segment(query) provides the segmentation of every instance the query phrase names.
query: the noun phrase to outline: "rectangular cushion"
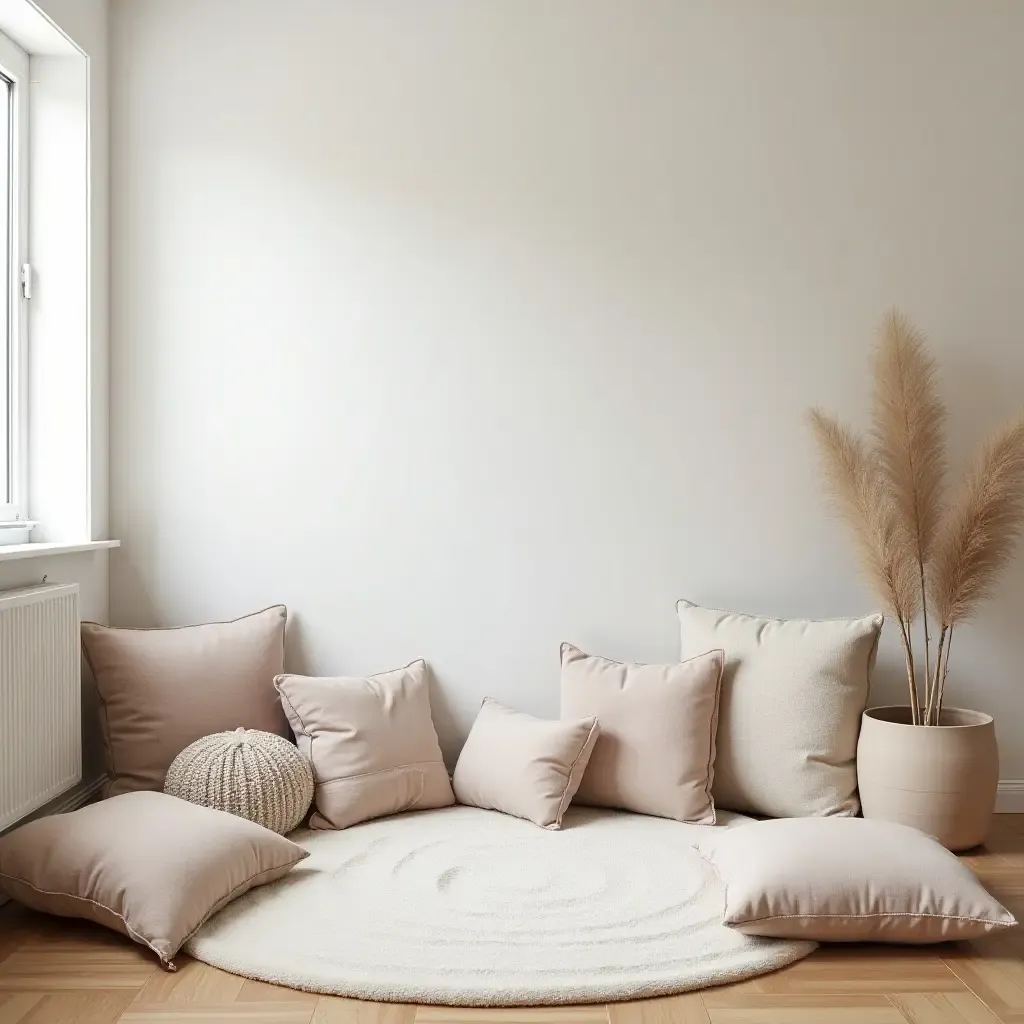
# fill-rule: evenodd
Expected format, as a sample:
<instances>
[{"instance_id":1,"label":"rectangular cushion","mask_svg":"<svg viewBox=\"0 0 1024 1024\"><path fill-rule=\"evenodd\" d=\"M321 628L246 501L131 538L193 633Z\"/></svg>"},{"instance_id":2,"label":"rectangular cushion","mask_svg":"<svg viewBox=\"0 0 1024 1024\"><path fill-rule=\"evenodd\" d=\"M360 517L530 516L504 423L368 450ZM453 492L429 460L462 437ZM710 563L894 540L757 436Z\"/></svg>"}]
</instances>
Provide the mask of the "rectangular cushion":
<instances>
[{"instance_id":1,"label":"rectangular cushion","mask_svg":"<svg viewBox=\"0 0 1024 1024\"><path fill-rule=\"evenodd\" d=\"M233 621L164 629L118 629L91 622L82 623L82 646L95 681L101 704L100 718L110 776L106 796L142 790L161 790L171 761L189 744L207 734L243 727L288 736L288 726L272 681L283 669L286 608L278 605Z\"/></svg>"},{"instance_id":2,"label":"rectangular cushion","mask_svg":"<svg viewBox=\"0 0 1024 1024\"><path fill-rule=\"evenodd\" d=\"M1014 917L987 893L968 868L930 836L904 825L876 820L834 817L821 819L804 818L758 822L725 831L716 840L711 857L726 889L725 923L745 934L821 941L923 943L972 938L1016 925Z\"/></svg>"},{"instance_id":3,"label":"rectangular cushion","mask_svg":"<svg viewBox=\"0 0 1024 1024\"><path fill-rule=\"evenodd\" d=\"M714 646L726 651L719 717L713 795L718 808L777 817L858 814L856 755L860 718L865 708L883 617L877 614L859 619L781 620L705 608L680 600L677 605L681 634L681 657L688 657Z\"/></svg>"},{"instance_id":4,"label":"rectangular cushion","mask_svg":"<svg viewBox=\"0 0 1024 1024\"><path fill-rule=\"evenodd\" d=\"M296 844L252 822L224 812L200 806L161 793L140 792L118 796L75 811L35 820L0 838L0 887L12 897L41 912L90 920L120 932L153 950L167 964L191 935L217 910L253 887L278 879L309 854Z\"/></svg>"},{"instance_id":5,"label":"rectangular cushion","mask_svg":"<svg viewBox=\"0 0 1024 1024\"><path fill-rule=\"evenodd\" d=\"M310 826L318 829L345 828L366 820L405 811L444 807L454 803L454 797L431 717L426 663L420 659L403 668L367 677L311 677L283 674L274 680L300 749L312 762L315 779L315 807Z\"/></svg>"},{"instance_id":6,"label":"rectangular cushion","mask_svg":"<svg viewBox=\"0 0 1024 1024\"><path fill-rule=\"evenodd\" d=\"M575 799L577 803L618 808L699 824L715 824L715 808L712 796L719 692L724 653L714 649L684 662L658 665L625 664L585 653L569 644L561 645L561 712L563 720L595 715L601 728Z\"/></svg>"},{"instance_id":7,"label":"rectangular cushion","mask_svg":"<svg viewBox=\"0 0 1024 1024\"><path fill-rule=\"evenodd\" d=\"M599 732L598 722L593 716L575 721L548 721L509 708L488 697L483 703L460 755L453 777L454 794L460 803L511 814L552 830L560 829L563 816L579 786Z\"/></svg>"}]
</instances>

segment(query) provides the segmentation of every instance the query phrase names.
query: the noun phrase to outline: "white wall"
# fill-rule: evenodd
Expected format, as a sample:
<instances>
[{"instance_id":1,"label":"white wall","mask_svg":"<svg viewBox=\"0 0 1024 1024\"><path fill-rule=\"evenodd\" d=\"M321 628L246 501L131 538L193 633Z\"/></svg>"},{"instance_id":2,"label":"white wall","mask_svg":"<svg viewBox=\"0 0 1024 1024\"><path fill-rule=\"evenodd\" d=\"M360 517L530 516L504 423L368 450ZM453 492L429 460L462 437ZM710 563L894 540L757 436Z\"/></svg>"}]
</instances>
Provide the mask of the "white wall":
<instances>
[{"instance_id":1,"label":"white wall","mask_svg":"<svg viewBox=\"0 0 1024 1024\"><path fill-rule=\"evenodd\" d=\"M824 616L871 611L876 603L858 581L843 530L824 513L802 411L819 402L863 426L867 410L867 344L886 307L896 302L929 332L943 367L955 457L1024 399L1024 195L1023 6L1011 0L910 0L894 5L775 0L492 2L291 0L112 0L113 337L112 522L125 547L112 557L112 615L120 624L175 623L230 616L280 600L295 613L291 662L298 671L349 673L383 670L425 655L440 681L434 710L450 757L486 693L538 714L556 715L560 640L620 658L671 659L676 651L676 597L776 614ZM998 714L1005 778L1024 778L1024 562L1017 563L985 620L958 636L951 681L956 700ZM898 651L889 635L877 698L900 697Z\"/></svg>"}]
</instances>

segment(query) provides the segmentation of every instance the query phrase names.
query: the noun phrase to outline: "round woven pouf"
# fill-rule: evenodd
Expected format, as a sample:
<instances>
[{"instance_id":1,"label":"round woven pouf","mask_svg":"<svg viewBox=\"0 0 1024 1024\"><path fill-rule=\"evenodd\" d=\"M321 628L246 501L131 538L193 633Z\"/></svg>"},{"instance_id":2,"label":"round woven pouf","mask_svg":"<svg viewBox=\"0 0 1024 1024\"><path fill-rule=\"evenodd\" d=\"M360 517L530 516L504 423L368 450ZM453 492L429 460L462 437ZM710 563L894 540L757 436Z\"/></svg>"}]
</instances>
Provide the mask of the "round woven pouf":
<instances>
[{"instance_id":1,"label":"round woven pouf","mask_svg":"<svg viewBox=\"0 0 1024 1024\"><path fill-rule=\"evenodd\" d=\"M292 743L276 734L240 728L232 732L220 732L201 738L190 745L177 756L169 768L164 785L165 793L253 821L280 834L285 834L296 828L306 815L313 797L314 781L311 765Z\"/></svg>"}]
</instances>

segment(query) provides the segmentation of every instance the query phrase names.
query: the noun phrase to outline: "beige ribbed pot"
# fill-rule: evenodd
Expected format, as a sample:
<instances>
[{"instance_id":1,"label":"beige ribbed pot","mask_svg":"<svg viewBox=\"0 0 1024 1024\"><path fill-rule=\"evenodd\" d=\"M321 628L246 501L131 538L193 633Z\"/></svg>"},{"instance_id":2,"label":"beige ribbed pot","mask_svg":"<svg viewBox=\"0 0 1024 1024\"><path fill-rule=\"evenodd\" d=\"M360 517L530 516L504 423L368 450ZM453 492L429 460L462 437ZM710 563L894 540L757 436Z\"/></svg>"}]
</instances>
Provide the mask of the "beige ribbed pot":
<instances>
[{"instance_id":1,"label":"beige ribbed pot","mask_svg":"<svg viewBox=\"0 0 1024 1024\"><path fill-rule=\"evenodd\" d=\"M994 810L998 780L998 752L993 718L985 713L955 708L943 709L939 726L911 726L911 712L906 705L870 708L863 714L857 761L858 779L863 816L908 824L937 838L946 848L956 851L975 847L985 840Z\"/></svg>"}]
</instances>

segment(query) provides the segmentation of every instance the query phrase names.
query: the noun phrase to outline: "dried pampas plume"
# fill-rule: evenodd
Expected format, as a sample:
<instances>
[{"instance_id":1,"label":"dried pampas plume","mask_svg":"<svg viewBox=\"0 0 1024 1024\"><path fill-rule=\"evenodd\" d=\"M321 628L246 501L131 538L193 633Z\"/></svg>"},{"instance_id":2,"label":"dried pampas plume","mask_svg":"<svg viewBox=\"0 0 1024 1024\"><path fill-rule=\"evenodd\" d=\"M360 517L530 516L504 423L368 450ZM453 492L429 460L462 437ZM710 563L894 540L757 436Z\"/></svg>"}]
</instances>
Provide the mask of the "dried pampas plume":
<instances>
[{"instance_id":1,"label":"dried pampas plume","mask_svg":"<svg viewBox=\"0 0 1024 1024\"><path fill-rule=\"evenodd\" d=\"M885 601L890 611L903 622L914 618L919 606L915 565L907 557L895 508L883 492L881 479L862 441L835 419L817 408L809 412L810 423L820 448L826 485L838 510L852 527L865 579Z\"/></svg>"},{"instance_id":2,"label":"dried pampas plume","mask_svg":"<svg viewBox=\"0 0 1024 1024\"><path fill-rule=\"evenodd\" d=\"M886 493L881 473L860 439L835 419L818 409L811 409L809 420L820 450L826 486L838 511L852 528L862 569L866 579L898 622L903 635L912 708L916 720L918 704L912 648L907 642L907 632L920 607L916 562L910 557L904 529L900 525L897 508Z\"/></svg>"},{"instance_id":3,"label":"dried pampas plume","mask_svg":"<svg viewBox=\"0 0 1024 1024\"><path fill-rule=\"evenodd\" d=\"M926 350L923 338L898 311L892 309L885 319L874 359L873 436L878 459L888 493L896 506L901 527L907 532L906 544L913 551L924 622L925 680L932 679L925 568L930 559L942 509L942 490L945 467L945 447L943 433L945 410L937 391L935 361Z\"/></svg>"},{"instance_id":4,"label":"dried pampas plume","mask_svg":"<svg viewBox=\"0 0 1024 1024\"><path fill-rule=\"evenodd\" d=\"M1024 416L995 433L985 442L972 461L963 485L945 520L936 545L932 575L932 598L940 624L947 628L974 615L980 603L988 597L998 576L1007 564L1024 521Z\"/></svg>"},{"instance_id":5,"label":"dried pampas plume","mask_svg":"<svg viewBox=\"0 0 1024 1024\"><path fill-rule=\"evenodd\" d=\"M906 661L914 724L938 724L941 712L954 624L973 616L1012 556L1014 544L1024 525L1024 416L997 432L984 444L970 466L962 490L948 511L943 510L943 489L946 461L943 431L946 415L936 387L936 367L920 334L896 310L887 314L875 353L872 446L823 412L814 408L808 417L822 456L826 484L839 510L852 529L864 575L900 626ZM925 655L923 708L914 657L913 624L920 612L924 622ZM929 606L941 625L934 663L931 658Z\"/></svg>"}]
</instances>

